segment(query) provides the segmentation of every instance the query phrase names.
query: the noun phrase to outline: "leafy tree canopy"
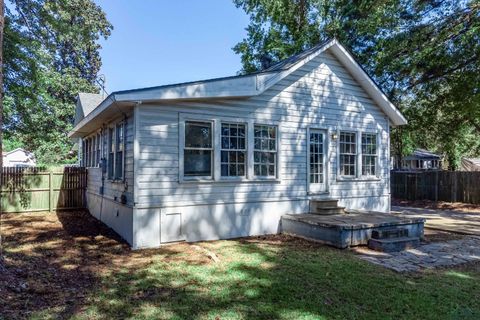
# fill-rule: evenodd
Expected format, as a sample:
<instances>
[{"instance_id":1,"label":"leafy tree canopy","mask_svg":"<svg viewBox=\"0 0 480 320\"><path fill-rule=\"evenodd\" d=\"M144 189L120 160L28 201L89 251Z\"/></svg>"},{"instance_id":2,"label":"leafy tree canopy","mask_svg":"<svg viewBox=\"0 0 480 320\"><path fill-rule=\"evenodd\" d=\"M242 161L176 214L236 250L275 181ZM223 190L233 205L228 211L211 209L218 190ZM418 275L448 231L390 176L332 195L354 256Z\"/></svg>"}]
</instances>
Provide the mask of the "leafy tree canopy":
<instances>
[{"instance_id":1,"label":"leafy tree canopy","mask_svg":"<svg viewBox=\"0 0 480 320\"><path fill-rule=\"evenodd\" d=\"M278 61L334 36L348 47L396 105L403 111L409 121L409 125L392 130L392 151L397 154L407 154L417 146L446 154L450 168L456 168L462 155L480 155L480 0L414 0L410 1L396 0L362 0L358 1L336 0L233 0L236 6L243 9L250 17L250 23L247 28L247 36L232 49L241 56L244 74L262 69L262 59L266 54L274 61Z\"/></svg>"},{"instance_id":2,"label":"leafy tree canopy","mask_svg":"<svg viewBox=\"0 0 480 320\"><path fill-rule=\"evenodd\" d=\"M99 39L109 37L112 27L101 8L90 0L12 0L6 11L4 54L5 61L4 72L5 77L4 120L5 139L14 142L35 153L41 163L59 163L73 161L71 152L72 144L67 135L72 126L77 92L98 92L95 82L101 66Z\"/></svg>"}]
</instances>

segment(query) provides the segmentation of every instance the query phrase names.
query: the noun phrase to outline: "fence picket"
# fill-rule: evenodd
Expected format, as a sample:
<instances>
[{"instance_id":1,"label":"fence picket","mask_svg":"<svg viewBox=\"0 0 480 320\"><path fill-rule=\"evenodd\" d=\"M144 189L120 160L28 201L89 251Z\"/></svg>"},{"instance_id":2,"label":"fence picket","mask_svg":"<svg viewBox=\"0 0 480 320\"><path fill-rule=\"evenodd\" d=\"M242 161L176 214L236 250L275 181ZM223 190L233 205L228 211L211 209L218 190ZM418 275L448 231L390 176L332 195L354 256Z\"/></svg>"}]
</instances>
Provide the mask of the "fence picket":
<instances>
[{"instance_id":1,"label":"fence picket","mask_svg":"<svg viewBox=\"0 0 480 320\"><path fill-rule=\"evenodd\" d=\"M427 200L453 202L460 202L476 204L480 204L480 172L463 172L437 171L435 172L391 172L391 188L392 198L396 199L419 200Z\"/></svg>"},{"instance_id":2,"label":"fence picket","mask_svg":"<svg viewBox=\"0 0 480 320\"><path fill-rule=\"evenodd\" d=\"M68 167L58 170L47 170L43 168L28 168L2 167L0 195L0 210L4 212L51 211L61 209L72 209L83 208L85 204L86 179L84 167Z\"/></svg>"}]
</instances>

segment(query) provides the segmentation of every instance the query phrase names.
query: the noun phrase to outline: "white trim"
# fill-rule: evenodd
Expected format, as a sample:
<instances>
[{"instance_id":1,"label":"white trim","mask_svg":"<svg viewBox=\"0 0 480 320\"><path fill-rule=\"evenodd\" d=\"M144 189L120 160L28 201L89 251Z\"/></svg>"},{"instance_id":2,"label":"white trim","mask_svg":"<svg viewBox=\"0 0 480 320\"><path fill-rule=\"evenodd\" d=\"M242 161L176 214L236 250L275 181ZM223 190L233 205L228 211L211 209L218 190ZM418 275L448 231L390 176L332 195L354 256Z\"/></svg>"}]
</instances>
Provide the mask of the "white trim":
<instances>
[{"instance_id":1,"label":"white trim","mask_svg":"<svg viewBox=\"0 0 480 320\"><path fill-rule=\"evenodd\" d=\"M255 180L279 181L282 173L281 170L281 140L281 132L280 125L278 121L260 122L256 122L254 119L253 126L248 130L251 136L253 136L252 145L248 148L253 150L251 159L253 168L252 169L252 179ZM255 137L254 134L254 129L255 125L262 126L276 127L276 139L275 143L276 147L275 150L276 158L275 156L276 161L275 166L275 176L259 176L255 175L254 170L254 151L255 153L254 142Z\"/></svg>"},{"instance_id":2,"label":"white trim","mask_svg":"<svg viewBox=\"0 0 480 320\"><path fill-rule=\"evenodd\" d=\"M179 113L179 147L178 151L179 155L179 175L178 180L180 183L194 181L192 182L211 181L215 181L217 176L215 172L216 172L216 149L218 142L216 138L216 124L215 119L210 116L193 114L185 113ZM211 176L189 176L185 177L184 172L184 161L185 139L185 121L211 122L212 148L207 149L212 151L211 172Z\"/></svg>"},{"instance_id":3,"label":"white trim","mask_svg":"<svg viewBox=\"0 0 480 320\"><path fill-rule=\"evenodd\" d=\"M380 159L381 154L380 153L380 148L381 146L380 141L381 141L378 130L359 130L360 142L360 151L359 155L360 159L359 161L360 165L359 178L370 179L378 179L379 177ZM364 155L362 151L362 135L365 134L370 134L375 135L376 139L375 170L375 175L363 175L363 157Z\"/></svg>"},{"instance_id":4,"label":"white trim","mask_svg":"<svg viewBox=\"0 0 480 320\"><path fill-rule=\"evenodd\" d=\"M219 151L217 152L218 158L215 167L218 170L217 181L223 180L232 181L240 181L248 179L249 157L248 159L249 141L249 136L250 136L248 128L248 122L246 119L242 121L230 121L221 119L217 119L218 127L217 135L219 142L217 147ZM245 152L245 176L221 176L221 166L222 165L221 156L222 151L237 151L241 152L243 151L237 147L237 149L223 149L222 144L222 132L221 130L222 124L230 124L243 125L245 128L245 148L243 152Z\"/></svg>"},{"instance_id":5,"label":"white trim","mask_svg":"<svg viewBox=\"0 0 480 320\"><path fill-rule=\"evenodd\" d=\"M308 194L329 194L329 180L330 148L330 131L328 127L314 126L316 125L307 125L306 144L306 151L307 155L306 159L307 175L306 181ZM323 154L324 182L324 190L312 190L310 180L310 133L312 130L316 131L320 131L324 133L323 148Z\"/></svg>"},{"instance_id":6,"label":"white trim","mask_svg":"<svg viewBox=\"0 0 480 320\"><path fill-rule=\"evenodd\" d=\"M359 155L358 148L358 141L359 131L357 130L347 128L345 129L337 129L337 144L336 148L337 158L337 173L336 178L337 176L337 181L343 180L347 180L350 181L355 180L359 178L358 165L358 159ZM355 135L356 144L355 165L355 175L353 176L349 176L341 175L340 160L340 137L341 132L352 133L356 134Z\"/></svg>"},{"instance_id":7,"label":"white trim","mask_svg":"<svg viewBox=\"0 0 480 320\"><path fill-rule=\"evenodd\" d=\"M134 181L133 198L133 207L135 208L138 203L138 192L140 189L140 184L138 176L139 175L138 160L140 156L140 144L139 140L140 132L140 103L137 103L134 108L133 119L134 117L133 130L133 177ZM134 216L133 221L135 221L135 211Z\"/></svg>"}]
</instances>

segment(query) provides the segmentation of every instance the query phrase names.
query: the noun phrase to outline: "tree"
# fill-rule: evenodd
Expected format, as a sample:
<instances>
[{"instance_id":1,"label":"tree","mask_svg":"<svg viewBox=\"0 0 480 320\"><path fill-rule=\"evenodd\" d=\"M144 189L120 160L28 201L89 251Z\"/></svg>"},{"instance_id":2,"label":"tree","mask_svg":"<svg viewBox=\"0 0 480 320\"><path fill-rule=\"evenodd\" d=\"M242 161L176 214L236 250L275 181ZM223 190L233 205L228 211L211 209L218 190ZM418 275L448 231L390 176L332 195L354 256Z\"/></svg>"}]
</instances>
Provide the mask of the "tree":
<instances>
[{"instance_id":1,"label":"tree","mask_svg":"<svg viewBox=\"0 0 480 320\"><path fill-rule=\"evenodd\" d=\"M13 0L10 8L6 11L5 50L5 134L7 138L21 142L28 149L34 152L41 163L59 163L73 160L69 154L72 144L67 135L72 127L77 92L98 92L95 82L101 66L99 39L109 37L112 27L101 8L90 0Z\"/></svg>"},{"instance_id":2,"label":"tree","mask_svg":"<svg viewBox=\"0 0 480 320\"><path fill-rule=\"evenodd\" d=\"M250 23L247 29L247 37L234 47L234 51L241 55L243 66L242 72L247 73L260 70L262 57L268 54L274 61L278 61L329 38L336 37L351 50L359 62L363 65L393 102L403 111L409 121L409 126L392 130L392 151L400 155L410 152L414 147L422 147L445 153L451 169L455 169L462 154L480 154L480 139L475 139L480 133L480 103L479 99L480 77L480 15L479 0L464 1L450 0L416 0L412 1L390 0L377 1L317 0L234 0L235 4L250 15Z\"/></svg>"},{"instance_id":3,"label":"tree","mask_svg":"<svg viewBox=\"0 0 480 320\"><path fill-rule=\"evenodd\" d=\"M2 139L3 135L3 129L2 131L3 125L3 45L4 23L4 1L0 0L0 181L2 181L3 171L3 141ZM2 209L0 206L0 272L3 271L3 255L2 228Z\"/></svg>"}]
</instances>

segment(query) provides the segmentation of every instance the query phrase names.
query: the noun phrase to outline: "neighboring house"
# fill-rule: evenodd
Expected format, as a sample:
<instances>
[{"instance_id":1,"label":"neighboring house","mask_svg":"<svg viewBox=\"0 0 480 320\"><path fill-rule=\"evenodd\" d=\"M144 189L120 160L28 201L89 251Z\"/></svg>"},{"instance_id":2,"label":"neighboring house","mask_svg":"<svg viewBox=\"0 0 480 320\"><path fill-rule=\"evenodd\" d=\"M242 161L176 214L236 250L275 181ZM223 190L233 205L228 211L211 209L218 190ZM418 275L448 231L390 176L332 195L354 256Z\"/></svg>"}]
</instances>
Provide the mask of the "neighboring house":
<instances>
[{"instance_id":1,"label":"neighboring house","mask_svg":"<svg viewBox=\"0 0 480 320\"><path fill-rule=\"evenodd\" d=\"M462 158L460 167L460 171L480 171L480 158Z\"/></svg>"},{"instance_id":2,"label":"neighboring house","mask_svg":"<svg viewBox=\"0 0 480 320\"><path fill-rule=\"evenodd\" d=\"M82 139L83 162L88 168L87 204L90 212L115 230L135 248L156 247L165 242L208 240L277 233L281 215L309 212L309 200L313 198L340 199L340 203L348 208L388 212L390 204L389 173L389 138L390 126L406 125L406 120L353 58L350 53L335 40L331 40L272 66L258 73L179 84L114 92L83 118L79 116L69 137Z\"/></svg>"},{"instance_id":3,"label":"neighboring house","mask_svg":"<svg viewBox=\"0 0 480 320\"><path fill-rule=\"evenodd\" d=\"M442 166L443 157L442 156L423 149L416 149L413 153L409 155L402 158L401 161L395 161L396 166L392 169L397 170L405 170L409 171L424 170L441 170Z\"/></svg>"},{"instance_id":4,"label":"neighboring house","mask_svg":"<svg viewBox=\"0 0 480 320\"><path fill-rule=\"evenodd\" d=\"M27 151L22 148L18 148L9 152L4 152L2 156L3 156L3 167L29 167L36 166L36 159L33 153Z\"/></svg>"}]
</instances>

